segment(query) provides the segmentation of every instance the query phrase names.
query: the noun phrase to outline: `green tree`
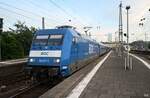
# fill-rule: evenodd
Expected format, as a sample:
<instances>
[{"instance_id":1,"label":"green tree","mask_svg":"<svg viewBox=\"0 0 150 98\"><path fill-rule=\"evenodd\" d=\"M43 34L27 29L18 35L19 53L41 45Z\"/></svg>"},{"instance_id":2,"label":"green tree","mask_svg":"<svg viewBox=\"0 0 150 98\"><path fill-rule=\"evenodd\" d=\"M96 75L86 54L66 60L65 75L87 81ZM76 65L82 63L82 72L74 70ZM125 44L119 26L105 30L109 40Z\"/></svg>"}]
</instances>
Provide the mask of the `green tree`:
<instances>
[{"instance_id":1,"label":"green tree","mask_svg":"<svg viewBox=\"0 0 150 98\"><path fill-rule=\"evenodd\" d=\"M11 59L20 58L24 56L24 54L23 49L21 45L17 40L16 37L15 39L16 34L14 34L11 32L3 32L2 35L2 40L1 44L2 48L1 47L2 51L1 49L2 55L2 60Z\"/></svg>"},{"instance_id":2,"label":"green tree","mask_svg":"<svg viewBox=\"0 0 150 98\"><path fill-rule=\"evenodd\" d=\"M1 49L2 55L2 60L11 59L21 58L27 56L29 52L31 43L32 43L33 33L37 30L33 27L27 27L25 24L25 22L22 22L18 21L18 22L14 24L15 29L10 28L10 31L4 32L2 32L1 37L2 41L1 39L1 45L2 49L1 47L2 51Z\"/></svg>"},{"instance_id":3,"label":"green tree","mask_svg":"<svg viewBox=\"0 0 150 98\"><path fill-rule=\"evenodd\" d=\"M33 33L37 30L33 27L28 27L24 24L26 23L24 21L23 23L19 21L14 25L16 29L15 30L11 30L16 33L17 33L16 39L20 42L24 50L24 55L27 56L29 52L31 43L32 43Z\"/></svg>"},{"instance_id":4,"label":"green tree","mask_svg":"<svg viewBox=\"0 0 150 98\"><path fill-rule=\"evenodd\" d=\"M148 47L150 50L150 40L148 43Z\"/></svg>"}]
</instances>

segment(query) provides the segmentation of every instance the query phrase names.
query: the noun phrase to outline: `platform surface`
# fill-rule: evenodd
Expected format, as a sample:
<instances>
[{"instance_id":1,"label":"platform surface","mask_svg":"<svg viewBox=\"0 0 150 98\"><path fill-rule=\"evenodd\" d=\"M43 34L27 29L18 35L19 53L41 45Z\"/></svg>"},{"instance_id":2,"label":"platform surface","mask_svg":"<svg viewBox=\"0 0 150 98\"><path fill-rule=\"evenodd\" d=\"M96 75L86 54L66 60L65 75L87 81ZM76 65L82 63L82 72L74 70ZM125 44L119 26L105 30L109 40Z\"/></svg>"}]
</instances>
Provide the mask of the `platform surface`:
<instances>
[{"instance_id":1,"label":"platform surface","mask_svg":"<svg viewBox=\"0 0 150 98\"><path fill-rule=\"evenodd\" d=\"M3 67L17 64L26 63L27 62L27 58L21 58L23 59L10 60L0 62L0 67Z\"/></svg>"},{"instance_id":2,"label":"platform surface","mask_svg":"<svg viewBox=\"0 0 150 98\"><path fill-rule=\"evenodd\" d=\"M107 54L102 57L97 65L87 66L78 72L74 74L61 83L55 87L51 89L41 96L40 98L150 98L150 68L148 67L150 64L148 63L147 62L148 66L147 66L142 62L135 57L132 56L133 70L126 70L124 69L125 59L125 55L121 57L120 56L119 57L117 52L112 51L112 52ZM93 75L88 75L97 67L97 69ZM86 83L86 79L84 79L88 76L87 80L90 81ZM85 76L82 74L86 72ZM88 80L90 76L91 78L92 79ZM96 66L100 64L100 67ZM79 85L82 84L84 85Z\"/></svg>"},{"instance_id":3,"label":"platform surface","mask_svg":"<svg viewBox=\"0 0 150 98\"><path fill-rule=\"evenodd\" d=\"M104 62L100 68L89 83L81 94L79 98L150 98L150 69L147 67L140 61L135 58L133 58L133 70L124 70L124 57L122 57L118 56L115 52L112 52L105 62Z\"/></svg>"}]
</instances>

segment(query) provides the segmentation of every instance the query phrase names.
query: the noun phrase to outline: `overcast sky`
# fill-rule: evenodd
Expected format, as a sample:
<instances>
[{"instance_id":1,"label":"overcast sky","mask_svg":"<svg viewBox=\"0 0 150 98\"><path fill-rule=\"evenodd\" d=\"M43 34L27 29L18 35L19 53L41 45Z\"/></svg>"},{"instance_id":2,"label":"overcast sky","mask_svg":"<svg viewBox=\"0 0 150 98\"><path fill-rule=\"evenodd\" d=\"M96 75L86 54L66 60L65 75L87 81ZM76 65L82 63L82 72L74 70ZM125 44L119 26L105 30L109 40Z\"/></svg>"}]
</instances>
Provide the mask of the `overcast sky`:
<instances>
[{"instance_id":1,"label":"overcast sky","mask_svg":"<svg viewBox=\"0 0 150 98\"><path fill-rule=\"evenodd\" d=\"M54 28L55 26L67 24L72 25L77 27L79 31L83 31L82 27L86 26L90 26L93 27L91 30L92 37L99 41L107 41L108 39L108 35L111 36L112 34L112 40L116 39L115 38L115 32L118 31L118 23L119 19L118 18L119 10L118 5L119 7L120 0L1 0L0 3L0 17L4 17L4 29L6 30L14 24L17 20L24 21L25 21L28 26L34 26L40 28L41 28L41 17L45 17L46 27L47 28ZM145 40L145 31L148 36L146 40L150 40L150 13L148 10L150 7L150 0L122 0L123 6L123 16L124 34L126 31L126 11L125 9L126 5L130 5L131 9L129 10L130 22L130 41L139 40ZM141 18L146 18L144 22L144 26L143 27L139 27L138 25L140 21ZM97 26L100 26L100 29L97 29ZM67 21L71 19L71 22Z\"/></svg>"}]
</instances>

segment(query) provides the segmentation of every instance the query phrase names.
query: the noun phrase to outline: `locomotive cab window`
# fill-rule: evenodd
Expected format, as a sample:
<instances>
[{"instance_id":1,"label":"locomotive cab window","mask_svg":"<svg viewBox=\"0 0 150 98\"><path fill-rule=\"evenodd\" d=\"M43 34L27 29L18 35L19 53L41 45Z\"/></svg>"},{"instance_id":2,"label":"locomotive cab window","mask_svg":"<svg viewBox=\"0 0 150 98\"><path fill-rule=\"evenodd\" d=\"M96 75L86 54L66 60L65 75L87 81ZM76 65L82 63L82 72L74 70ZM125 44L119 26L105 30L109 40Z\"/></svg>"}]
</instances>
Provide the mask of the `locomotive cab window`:
<instances>
[{"instance_id":1,"label":"locomotive cab window","mask_svg":"<svg viewBox=\"0 0 150 98\"><path fill-rule=\"evenodd\" d=\"M39 35L35 36L33 43L36 45L46 45L47 43L47 42L49 35Z\"/></svg>"},{"instance_id":2,"label":"locomotive cab window","mask_svg":"<svg viewBox=\"0 0 150 98\"><path fill-rule=\"evenodd\" d=\"M53 46L57 46L62 45L63 41L63 37L65 36L61 35L49 35L48 44L49 45Z\"/></svg>"}]
</instances>

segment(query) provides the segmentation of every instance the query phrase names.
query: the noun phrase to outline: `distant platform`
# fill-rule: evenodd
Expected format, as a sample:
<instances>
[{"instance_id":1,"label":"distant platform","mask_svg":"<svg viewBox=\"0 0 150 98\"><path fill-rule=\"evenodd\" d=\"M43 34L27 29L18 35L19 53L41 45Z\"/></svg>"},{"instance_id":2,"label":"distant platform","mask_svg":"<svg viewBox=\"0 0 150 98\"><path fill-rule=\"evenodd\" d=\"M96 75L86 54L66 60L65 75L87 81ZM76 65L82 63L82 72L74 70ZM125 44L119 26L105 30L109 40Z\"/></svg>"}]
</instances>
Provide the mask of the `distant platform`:
<instances>
[{"instance_id":1,"label":"distant platform","mask_svg":"<svg viewBox=\"0 0 150 98\"><path fill-rule=\"evenodd\" d=\"M28 62L27 61L27 58L21 58L23 59L10 60L0 62L0 67L3 67L13 65L24 63Z\"/></svg>"}]
</instances>

